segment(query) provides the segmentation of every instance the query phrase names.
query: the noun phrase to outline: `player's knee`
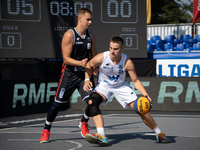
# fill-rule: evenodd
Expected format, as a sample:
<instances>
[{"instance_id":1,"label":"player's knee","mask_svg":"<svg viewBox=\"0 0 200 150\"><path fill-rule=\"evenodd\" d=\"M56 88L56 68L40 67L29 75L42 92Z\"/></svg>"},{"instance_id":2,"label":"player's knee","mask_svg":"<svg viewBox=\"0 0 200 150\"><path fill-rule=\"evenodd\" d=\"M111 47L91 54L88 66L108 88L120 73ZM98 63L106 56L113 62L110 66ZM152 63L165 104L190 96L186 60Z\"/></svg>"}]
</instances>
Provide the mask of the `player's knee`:
<instances>
[{"instance_id":1,"label":"player's knee","mask_svg":"<svg viewBox=\"0 0 200 150\"><path fill-rule=\"evenodd\" d=\"M59 103L55 101L54 101L50 108L50 109L55 110L60 110L61 108L65 103Z\"/></svg>"},{"instance_id":2,"label":"player's knee","mask_svg":"<svg viewBox=\"0 0 200 150\"><path fill-rule=\"evenodd\" d=\"M101 112L99 106L100 104L103 100L102 96L95 92L94 92L90 95L89 99L88 104L91 116L91 117L96 116L100 114L101 114Z\"/></svg>"}]
</instances>

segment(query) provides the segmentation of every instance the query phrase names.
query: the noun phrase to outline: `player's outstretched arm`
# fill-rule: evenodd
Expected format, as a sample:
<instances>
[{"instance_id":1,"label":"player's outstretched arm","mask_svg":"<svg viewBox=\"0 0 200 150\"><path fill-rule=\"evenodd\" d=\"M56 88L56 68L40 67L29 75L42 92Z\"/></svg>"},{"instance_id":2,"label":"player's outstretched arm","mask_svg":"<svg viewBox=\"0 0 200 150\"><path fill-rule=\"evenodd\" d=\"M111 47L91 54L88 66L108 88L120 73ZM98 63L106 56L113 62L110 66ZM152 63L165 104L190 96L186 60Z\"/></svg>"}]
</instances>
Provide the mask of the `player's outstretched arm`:
<instances>
[{"instance_id":1,"label":"player's outstretched arm","mask_svg":"<svg viewBox=\"0 0 200 150\"><path fill-rule=\"evenodd\" d=\"M140 81L137 76L133 62L129 59L127 59L125 66L125 70L128 71L130 77L135 87L142 95L146 97L152 102L152 101L145 89L143 85Z\"/></svg>"}]
</instances>

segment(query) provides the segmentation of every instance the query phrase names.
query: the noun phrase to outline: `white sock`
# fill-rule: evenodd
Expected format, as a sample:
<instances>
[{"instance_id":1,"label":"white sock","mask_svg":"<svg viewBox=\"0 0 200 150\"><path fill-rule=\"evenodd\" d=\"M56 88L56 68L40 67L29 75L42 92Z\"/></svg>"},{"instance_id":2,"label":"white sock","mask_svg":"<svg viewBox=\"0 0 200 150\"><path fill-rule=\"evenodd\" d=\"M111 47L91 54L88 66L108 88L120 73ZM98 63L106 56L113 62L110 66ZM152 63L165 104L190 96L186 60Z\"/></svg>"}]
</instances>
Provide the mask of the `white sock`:
<instances>
[{"instance_id":1,"label":"white sock","mask_svg":"<svg viewBox=\"0 0 200 150\"><path fill-rule=\"evenodd\" d=\"M50 122L46 120L45 123L48 125L52 125L52 122Z\"/></svg>"},{"instance_id":2,"label":"white sock","mask_svg":"<svg viewBox=\"0 0 200 150\"><path fill-rule=\"evenodd\" d=\"M161 133L161 131L158 127L158 125L154 130L154 131L156 134L157 135Z\"/></svg>"},{"instance_id":3,"label":"white sock","mask_svg":"<svg viewBox=\"0 0 200 150\"><path fill-rule=\"evenodd\" d=\"M89 119L91 117L88 117L84 112L84 115L85 119Z\"/></svg>"},{"instance_id":4,"label":"white sock","mask_svg":"<svg viewBox=\"0 0 200 150\"><path fill-rule=\"evenodd\" d=\"M103 135L104 137L105 135L104 128L103 127L99 127L98 129L97 127L97 133L99 133Z\"/></svg>"}]
</instances>

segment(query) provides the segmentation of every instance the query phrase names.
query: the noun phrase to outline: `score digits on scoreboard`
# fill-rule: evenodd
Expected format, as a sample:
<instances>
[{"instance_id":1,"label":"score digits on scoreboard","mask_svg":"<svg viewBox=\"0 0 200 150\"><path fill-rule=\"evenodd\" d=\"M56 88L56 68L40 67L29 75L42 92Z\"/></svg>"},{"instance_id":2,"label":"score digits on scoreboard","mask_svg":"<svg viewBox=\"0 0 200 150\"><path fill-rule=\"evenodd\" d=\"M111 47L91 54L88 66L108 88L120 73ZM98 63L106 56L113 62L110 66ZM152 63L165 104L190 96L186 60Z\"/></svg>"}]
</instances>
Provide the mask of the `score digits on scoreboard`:
<instances>
[{"instance_id":1,"label":"score digits on scoreboard","mask_svg":"<svg viewBox=\"0 0 200 150\"><path fill-rule=\"evenodd\" d=\"M101 0L101 21L104 23L137 23L138 21L138 0L134 1L128 0L123 0L119 1L115 0Z\"/></svg>"},{"instance_id":2,"label":"score digits on scoreboard","mask_svg":"<svg viewBox=\"0 0 200 150\"><path fill-rule=\"evenodd\" d=\"M37 0L33 2L34 1L20 0L2 0L1 3L0 19L4 21L26 21L37 22L41 20L41 0ZM8 9L5 9L6 8Z\"/></svg>"}]
</instances>

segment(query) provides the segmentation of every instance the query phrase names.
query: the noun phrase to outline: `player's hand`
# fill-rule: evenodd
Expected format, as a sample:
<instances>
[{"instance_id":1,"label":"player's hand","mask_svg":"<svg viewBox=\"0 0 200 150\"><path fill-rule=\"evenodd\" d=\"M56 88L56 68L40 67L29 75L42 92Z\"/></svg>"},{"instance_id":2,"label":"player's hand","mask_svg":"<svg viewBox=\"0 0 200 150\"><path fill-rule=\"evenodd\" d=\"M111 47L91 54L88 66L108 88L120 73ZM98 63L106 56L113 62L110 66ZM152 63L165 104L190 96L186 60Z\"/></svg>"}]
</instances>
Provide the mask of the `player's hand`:
<instances>
[{"instance_id":1,"label":"player's hand","mask_svg":"<svg viewBox=\"0 0 200 150\"><path fill-rule=\"evenodd\" d=\"M153 105L152 100L149 95L143 95L150 100L151 104L151 107Z\"/></svg>"},{"instance_id":2,"label":"player's hand","mask_svg":"<svg viewBox=\"0 0 200 150\"><path fill-rule=\"evenodd\" d=\"M91 89L92 91L93 86L92 82L88 80L89 81L85 81L83 88L83 90L89 92Z\"/></svg>"},{"instance_id":3,"label":"player's hand","mask_svg":"<svg viewBox=\"0 0 200 150\"><path fill-rule=\"evenodd\" d=\"M81 65L82 67L86 67L86 66L88 59L89 58L84 58L86 59L81 60Z\"/></svg>"},{"instance_id":4,"label":"player's hand","mask_svg":"<svg viewBox=\"0 0 200 150\"><path fill-rule=\"evenodd\" d=\"M99 69L96 67L95 68L93 71L93 74L96 76L98 76Z\"/></svg>"}]
</instances>

